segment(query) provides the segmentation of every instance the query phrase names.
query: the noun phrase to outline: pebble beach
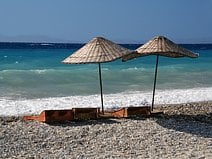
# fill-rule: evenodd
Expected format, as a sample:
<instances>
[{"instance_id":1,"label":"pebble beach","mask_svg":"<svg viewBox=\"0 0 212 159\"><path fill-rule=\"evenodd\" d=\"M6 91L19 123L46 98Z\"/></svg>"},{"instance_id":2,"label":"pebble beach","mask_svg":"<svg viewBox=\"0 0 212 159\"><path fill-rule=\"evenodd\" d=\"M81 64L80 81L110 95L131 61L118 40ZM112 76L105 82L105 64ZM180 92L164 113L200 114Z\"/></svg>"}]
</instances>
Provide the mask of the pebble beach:
<instances>
[{"instance_id":1,"label":"pebble beach","mask_svg":"<svg viewBox=\"0 0 212 159\"><path fill-rule=\"evenodd\" d=\"M150 117L137 117L122 119L101 119L97 120L47 124L35 121L25 121L20 117L0 117L0 158L28 158L32 159L43 158L70 158L77 158L81 159L88 158L95 158L99 159L110 158L164 158L176 158L185 159L189 158L208 159L212 158L212 102L202 102L198 103L193 103L169 105L158 105L155 110L164 112L164 114L157 115Z\"/></svg>"},{"instance_id":2,"label":"pebble beach","mask_svg":"<svg viewBox=\"0 0 212 159\"><path fill-rule=\"evenodd\" d=\"M113 0L101 1L76 1L72 0L58 1L45 0L23 1L0 0L0 15L1 19L0 38L0 159L212 159L212 17L212 0L198 1L145 1L139 0L129 1L117 1Z\"/></svg>"}]
</instances>

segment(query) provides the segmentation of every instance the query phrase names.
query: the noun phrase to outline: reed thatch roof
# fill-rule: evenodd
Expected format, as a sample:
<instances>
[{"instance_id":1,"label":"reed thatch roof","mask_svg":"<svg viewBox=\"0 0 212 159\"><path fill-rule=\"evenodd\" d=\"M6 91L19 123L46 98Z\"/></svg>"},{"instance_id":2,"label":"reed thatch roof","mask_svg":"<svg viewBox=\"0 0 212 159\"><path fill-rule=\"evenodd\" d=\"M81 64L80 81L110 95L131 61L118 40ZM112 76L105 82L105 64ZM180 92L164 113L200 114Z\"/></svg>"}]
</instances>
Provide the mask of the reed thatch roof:
<instances>
[{"instance_id":1,"label":"reed thatch roof","mask_svg":"<svg viewBox=\"0 0 212 159\"><path fill-rule=\"evenodd\" d=\"M136 52L130 54L123 57L123 61L126 61L137 57L151 55L158 55L170 57L176 58L179 57L189 57L194 58L198 57L198 54L192 52L176 44L167 38L163 36L157 36L146 43L140 47L135 50Z\"/></svg>"},{"instance_id":2,"label":"reed thatch roof","mask_svg":"<svg viewBox=\"0 0 212 159\"><path fill-rule=\"evenodd\" d=\"M122 57L124 55L131 53L132 51L121 46L113 42L101 37L98 37L94 38L89 42L77 51L75 52L64 60L62 61L63 63L74 64L93 63L98 63L109 62L117 59Z\"/></svg>"}]
</instances>

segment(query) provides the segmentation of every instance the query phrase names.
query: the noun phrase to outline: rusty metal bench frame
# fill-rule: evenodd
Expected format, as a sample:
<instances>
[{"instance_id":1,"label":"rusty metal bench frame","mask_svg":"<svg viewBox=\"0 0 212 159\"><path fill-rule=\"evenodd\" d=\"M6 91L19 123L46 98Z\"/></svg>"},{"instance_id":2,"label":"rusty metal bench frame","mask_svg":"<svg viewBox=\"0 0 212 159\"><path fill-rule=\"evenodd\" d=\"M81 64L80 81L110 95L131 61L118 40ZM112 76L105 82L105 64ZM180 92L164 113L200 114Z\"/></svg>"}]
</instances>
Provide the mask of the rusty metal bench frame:
<instances>
[{"instance_id":1,"label":"rusty metal bench frame","mask_svg":"<svg viewBox=\"0 0 212 159\"><path fill-rule=\"evenodd\" d=\"M42 122L61 122L65 121L82 120L97 119L99 114L100 108L72 108L74 109L64 110L45 110L41 112L38 116L24 116L23 119L26 120L34 120Z\"/></svg>"},{"instance_id":2,"label":"rusty metal bench frame","mask_svg":"<svg viewBox=\"0 0 212 159\"><path fill-rule=\"evenodd\" d=\"M73 108L72 110L74 115L74 119L77 120L82 120L93 119L97 119L99 117L100 109L101 108Z\"/></svg>"},{"instance_id":3,"label":"rusty metal bench frame","mask_svg":"<svg viewBox=\"0 0 212 159\"><path fill-rule=\"evenodd\" d=\"M102 115L100 111L100 108L75 108L67 110L45 110L40 113L40 115L36 116L24 116L23 120L34 120L42 122L60 122L78 120L90 120L94 119L95 120L101 117L103 118L108 116L114 118L123 118L135 116L146 116L146 117L151 115L151 107L149 106L142 106L138 107L125 107L118 110L113 111L109 112L105 112L105 115Z\"/></svg>"},{"instance_id":4,"label":"rusty metal bench frame","mask_svg":"<svg viewBox=\"0 0 212 159\"><path fill-rule=\"evenodd\" d=\"M149 106L142 106L138 107L125 107L115 111L109 112L108 113L112 114L113 117L120 118L128 117L137 116L149 116L151 113L151 107Z\"/></svg>"},{"instance_id":5,"label":"rusty metal bench frame","mask_svg":"<svg viewBox=\"0 0 212 159\"><path fill-rule=\"evenodd\" d=\"M45 110L40 113L40 115L36 116L24 116L24 120L34 120L42 122L55 122L59 121L57 122L66 121L70 121L74 119L74 115L72 110L71 109L69 110Z\"/></svg>"}]
</instances>

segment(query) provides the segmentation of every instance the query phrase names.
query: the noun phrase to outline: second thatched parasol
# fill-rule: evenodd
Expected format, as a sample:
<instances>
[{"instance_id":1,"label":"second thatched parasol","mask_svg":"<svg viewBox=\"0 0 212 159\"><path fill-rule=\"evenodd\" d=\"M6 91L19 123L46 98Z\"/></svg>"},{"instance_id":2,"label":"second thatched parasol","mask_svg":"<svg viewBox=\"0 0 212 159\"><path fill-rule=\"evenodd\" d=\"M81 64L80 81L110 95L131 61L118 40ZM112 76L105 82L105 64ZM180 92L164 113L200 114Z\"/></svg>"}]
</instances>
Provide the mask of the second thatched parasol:
<instances>
[{"instance_id":1,"label":"second thatched parasol","mask_svg":"<svg viewBox=\"0 0 212 159\"><path fill-rule=\"evenodd\" d=\"M101 63L110 62L120 58L125 55L130 54L132 51L121 46L111 41L101 37L98 37L94 38L81 48L77 51L75 52L64 60L61 62L68 64L81 64L94 63L98 63L99 69L100 88L101 96L101 100L102 112L104 115L104 108L103 99L102 86L101 67Z\"/></svg>"},{"instance_id":2,"label":"second thatched parasol","mask_svg":"<svg viewBox=\"0 0 212 159\"><path fill-rule=\"evenodd\" d=\"M134 58L151 55L155 55L157 56L156 61L155 74L153 90L152 106L152 110L153 110L154 102L155 91L156 85L157 73L158 67L159 55L162 56L170 57L174 58L183 57L189 57L194 58L198 57L198 54L192 52L176 44L167 38L163 36L157 36L146 43L140 47L136 49L136 51L130 54L123 57L123 61L126 61Z\"/></svg>"}]
</instances>

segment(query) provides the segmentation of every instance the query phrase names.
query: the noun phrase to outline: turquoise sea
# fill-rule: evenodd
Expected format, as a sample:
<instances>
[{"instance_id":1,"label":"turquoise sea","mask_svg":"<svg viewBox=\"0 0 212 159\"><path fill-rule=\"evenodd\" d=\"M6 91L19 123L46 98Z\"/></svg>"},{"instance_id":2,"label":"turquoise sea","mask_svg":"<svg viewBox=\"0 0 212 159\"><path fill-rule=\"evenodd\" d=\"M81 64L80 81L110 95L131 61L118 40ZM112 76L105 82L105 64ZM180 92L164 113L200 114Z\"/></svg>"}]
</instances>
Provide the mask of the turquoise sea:
<instances>
[{"instance_id":1,"label":"turquoise sea","mask_svg":"<svg viewBox=\"0 0 212 159\"><path fill-rule=\"evenodd\" d=\"M35 111L29 110L28 106L33 107L32 103L39 100L41 109L45 107L49 107L48 103L41 103L44 101L48 101L52 104L51 100L60 101L65 105L74 101L76 105L81 105L74 100L80 100L82 105L94 97L98 97L89 105L98 105L100 101L99 97L99 87L98 64L85 64L67 65L60 62L83 45L83 44L76 45L72 44L67 45L59 44L18 44L5 43L0 45L0 107L4 106L5 110L19 106L17 102L21 102L27 111L21 113L34 113ZM175 103L197 101L212 100L212 44L183 45L183 46L199 54L199 58L194 59L188 58L174 58L160 57L159 64L156 92L156 103ZM151 95L153 84L156 56L149 56L123 62L120 59L113 62L102 64L103 91L105 96L109 100L105 100L105 106L112 107L121 105L128 105L134 95L137 100L139 94L142 98L139 97L140 101L134 104L149 104L151 100ZM122 45L130 49L136 49L139 45ZM120 103L111 97L123 99ZM185 94L187 91L187 97L181 97L180 94ZM85 102L81 101L82 97L85 98ZM161 94L157 98L157 92ZM24 106L23 102L29 103ZM130 98L126 102L126 97ZM56 107L60 107L59 102ZM179 101L177 100L179 96Z\"/></svg>"}]
</instances>

